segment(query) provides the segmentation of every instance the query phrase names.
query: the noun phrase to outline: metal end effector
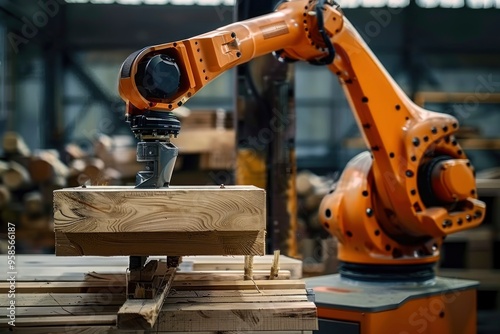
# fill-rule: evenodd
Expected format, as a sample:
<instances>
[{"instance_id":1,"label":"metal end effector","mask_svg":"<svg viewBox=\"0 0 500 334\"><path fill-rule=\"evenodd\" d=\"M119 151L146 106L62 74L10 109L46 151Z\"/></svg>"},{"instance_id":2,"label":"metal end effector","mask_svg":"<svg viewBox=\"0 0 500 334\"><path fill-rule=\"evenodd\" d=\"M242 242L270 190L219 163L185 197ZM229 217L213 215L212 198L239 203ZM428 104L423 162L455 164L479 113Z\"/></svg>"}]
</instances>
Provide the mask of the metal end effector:
<instances>
[{"instance_id":1,"label":"metal end effector","mask_svg":"<svg viewBox=\"0 0 500 334\"><path fill-rule=\"evenodd\" d=\"M157 141L153 142L139 142L137 146L137 162L146 162L146 170L138 172L136 176L136 188L155 188L168 187L169 185L178 152L177 148L170 142L164 142Z\"/></svg>"},{"instance_id":2,"label":"metal end effector","mask_svg":"<svg viewBox=\"0 0 500 334\"><path fill-rule=\"evenodd\" d=\"M168 187L170 182L176 159L178 155L178 148L170 142L170 137L176 137L180 130L180 121L171 113L149 111L144 114L131 116L128 121L134 134L140 141L137 145L137 161L146 163L145 170L138 172L136 176L136 188L155 188Z\"/></svg>"},{"instance_id":3,"label":"metal end effector","mask_svg":"<svg viewBox=\"0 0 500 334\"><path fill-rule=\"evenodd\" d=\"M136 180L136 188L160 188L169 186L170 181L178 152L177 148L170 142L170 138L177 136L180 130L180 122L172 112L151 110L155 102L151 102L147 107L138 109L131 104L127 104L127 120L134 134L140 141L137 146L137 161L146 163L145 170L137 173ZM142 95L152 100L163 99L175 95L179 88L181 76L178 66L174 60L165 55L155 55L141 60L138 64L138 73L135 77L135 82ZM126 61L122 67L122 77L130 74L132 64L138 53L133 53Z\"/></svg>"},{"instance_id":4,"label":"metal end effector","mask_svg":"<svg viewBox=\"0 0 500 334\"><path fill-rule=\"evenodd\" d=\"M138 140L137 147L137 162L145 162L145 170L137 172L135 188L152 189L168 187L171 179L178 153L178 149L169 141L173 137L177 137L182 125L172 112L147 110L135 113L134 107L130 106L130 112L127 116L127 120L133 133ZM163 98L176 92L179 85L179 74L177 66L168 59L158 56L141 65L143 75L137 79L145 95L151 97L158 96ZM130 256L129 260L130 278L127 294L129 298L154 298L156 293L147 294L146 291L163 291L155 287L154 270L150 269L158 267L158 260L146 262L148 257L142 256ZM179 257L167 257L167 267L176 268L180 261ZM165 276L160 280L163 282Z\"/></svg>"},{"instance_id":5,"label":"metal end effector","mask_svg":"<svg viewBox=\"0 0 500 334\"><path fill-rule=\"evenodd\" d=\"M180 130L180 121L170 112L162 112L148 111L139 115L130 115L128 119L131 129L134 134L140 141L137 145L137 161L146 163L145 170L138 172L136 176L136 188L152 189L165 187L169 186L172 174L178 153L178 149L170 141L171 137L176 137ZM129 261L129 265L131 281L128 285L128 298L154 298L157 293L149 294L144 294L143 291L162 291L154 288L154 283L153 276L149 273L148 268L152 266L157 267L158 261L149 262L149 265L145 266L148 257L140 256L130 256ZM179 257L167 257L167 261L170 267L177 267L179 262Z\"/></svg>"}]
</instances>

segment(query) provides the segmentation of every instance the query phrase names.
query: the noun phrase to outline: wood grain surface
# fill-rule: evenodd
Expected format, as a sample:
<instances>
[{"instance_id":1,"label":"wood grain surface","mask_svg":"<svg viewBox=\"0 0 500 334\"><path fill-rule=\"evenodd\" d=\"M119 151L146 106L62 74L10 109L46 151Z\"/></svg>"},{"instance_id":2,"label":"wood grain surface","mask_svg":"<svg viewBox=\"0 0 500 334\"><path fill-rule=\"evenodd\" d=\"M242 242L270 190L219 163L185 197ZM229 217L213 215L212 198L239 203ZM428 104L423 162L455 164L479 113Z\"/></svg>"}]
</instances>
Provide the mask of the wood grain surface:
<instances>
[{"instance_id":1,"label":"wood grain surface","mask_svg":"<svg viewBox=\"0 0 500 334\"><path fill-rule=\"evenodd\" d=\"M143 301L127 301L125 287L125 269L128 263L128 257L86 257L24 256L20 255L18 261L20 281L16 281L16 327L10 327L7 323L8 317L0 321L0 333L44 334L49 333L80 333L90 334L111 333L115 334L160 333L190 333L194 331L200 334L235 333L256 334L309 334L318 327L316 308L311 299L310 292L306 290L304 280L267 280L244 281L241 276L233 280L227 280L235 274L225 270L209 272L176 272L172 286L162 307L152 307ZM117 324L119 310L129 305L131 313L148 317L150 313L158 316L155 327L139 331L126 326L124 330L119 330ZM191 261L200 261L209 264L240 263L239 276L243 273L243 257L220 256L216 257L191 257ZM8 295L9 282L4 281L0 283L0 308L7 308L10 302ZM268 257L255 257L255 264L266 263L267 273L272 262ZM36 271L39 275L31 281L22 280L32 276ZM89 268L93 268L96 272L89 273ZM287 262L283 256L282 264Z\"/></svg>"},{"instance_id":2,"label":"wood grain surface","mask_svg":"<svg viewBox=\"0 0 500 334\"><path fill-rule=\"evenodd\" d=\"M135 189L131 187L95 187L63 189L54 191L54 227L56 235L56 254L65 256L72 255L98 255L102 256L135 255L263 255L265 251L265 191L252 186L227 186L223 188L216 186L202 187L174 187L162 189Z\"/></svg>"}]
</instances>

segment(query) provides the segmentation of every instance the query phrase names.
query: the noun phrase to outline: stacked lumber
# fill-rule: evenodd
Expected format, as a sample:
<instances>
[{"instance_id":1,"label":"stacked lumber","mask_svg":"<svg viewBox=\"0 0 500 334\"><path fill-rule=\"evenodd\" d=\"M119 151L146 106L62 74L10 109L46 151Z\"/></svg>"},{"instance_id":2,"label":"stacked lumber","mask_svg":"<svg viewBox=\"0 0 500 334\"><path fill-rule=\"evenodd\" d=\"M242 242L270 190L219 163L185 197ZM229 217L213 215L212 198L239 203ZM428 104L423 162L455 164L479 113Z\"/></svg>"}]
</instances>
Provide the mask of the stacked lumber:
<instances>
[{"instance_id":1,"label":"stacked lumber","mask_svg":"<svg viewBox=\"0 0 500 334\"><path fill-rule=\"evenodd\" d=\"M81 266L73 259L44 256L20 258L16 289L16 326L10 328L6 321L0 322L0 332L10 330L20 333L67 333L71 332L114 333L120 328L120 333L184 333L197 332L208 333L227 332L250 333L310 333L317 328L317 311L303 280L290 280L280 271L277 279L269 280L269 276L258 274L254 276L254 280L243 280L241 270L238 276L229 272L212 270L208 281L205 273L178 271L171 283L172 287L161 309L146 308L138 303L125 309L126 299L126 258L86 258ZM9 307L8 293L9 284L5 281L0 284L0 307ZM152 328L143 321L153 316L158 319ZM80 272L80 279L71 274L72 280L64 273L69 270ZM222 267L226 257L211 260ZM265 256L268 266L268 275L273 257ZM86 274L87 268L93 268L100 271ZM30 280L34 272L38 272L36 281ZM45 276L39 273L45 271L51 276ZM51 272L46 271L52 265Z\"/></svg>"},{"instance_id":2,"label":"stacked lumber","mask_svg":"<svg viewBox=\"0 0 500 334\"><path fill-rule=\"evenodd\" d=\"M197 129L230 129L234 127L233 113L220 108L215 110L207 109L185 110L179 113L176 108L177 116L181 122L182 129L186 129L190 130Z\"/></svg>"},{"instance_id":3,"label":"stacked lumber","mask_svg":"<svg viewBox=\"0 0 500 334\"><path fill-rule=\"evenodd\" d=\"M175 110L181 123L181 132L177 138L172 139L172 143L179 148L179 155L176 162L175 170L228 170L233 168L235 147L235 133L233 129L232 113L222 109L212 110L191 110L182 107ZM101 135L94 143L95 155L105 163L106 167L118 171L123 178L130 180L134 178L136 173L143 168L143 164L136 161L136 141L130 136L110 136Z\"/></svg>"},{"instance_id":4,"label":"stacked lumber","mask_svg":"<svg viewBox=\"0 0 500 334\"><path fill-rule=\"evenodd\" d=\"M233 113L222 109L214 110L189 110L178 115L181 122L181 132L178 138L174 139L173 142L179 149L180 157L189 156L190 159L183 159L183 169L189 169L212 170L230 170L234 169L235 159L235 134L233 122Z\"/></svg>"}]
</instances>

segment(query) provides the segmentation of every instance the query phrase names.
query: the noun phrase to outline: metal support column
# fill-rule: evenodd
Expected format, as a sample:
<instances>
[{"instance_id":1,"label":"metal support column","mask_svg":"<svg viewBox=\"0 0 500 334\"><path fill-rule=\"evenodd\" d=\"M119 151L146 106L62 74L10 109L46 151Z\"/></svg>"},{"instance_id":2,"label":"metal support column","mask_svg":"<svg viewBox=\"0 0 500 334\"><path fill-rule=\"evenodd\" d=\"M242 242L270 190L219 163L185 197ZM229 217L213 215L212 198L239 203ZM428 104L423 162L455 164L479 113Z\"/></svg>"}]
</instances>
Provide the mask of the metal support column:
<instances>
[{"instance_id":1,"label":"metal support column","mask_svg":"<svg viewBox=\"0 0 500 334\"><path fill-rule=\"evenodd\" d=\"M43 52L43 65L44 69L43 84L43 108L40 116L42 147L62 150L64 145L64 115L63 111L64 107L63 103L64 69L63 51L65 36L64 37L65 25L65 14L66 6L59 6L57 11L48 21L46 29L50 38L46 38L41 45Z\"/></svg>"},{"instance_id":2,"label":"metal support column","mask_svg":"<svg viewBox=\"0 0 500 334\"><path fill-rule=\"evenodd\" d=\"M296 214L297 200L295 186L296 163L295 156L295 109L293 103L293 65L279 63L272 55L265 55L237 68L237 82L236 125L237 155L236 184L250 184L267 189L267 211L268 215L267 228L267 253L279 249L281 253L292 257L297 255L296 234ZM268 13L273 11L277 1L257 1L243 0L236 2L235 20L242 20Z\"/></svg>"},{"instance_id":3,"label":"metal support column","mask_svg":"<svg viewBox=\"0 0 500 334\"><path fill-rule=\"evenodd\" d=\"M50 44L44 51L43 59L44 63L43 94L43 112L40 116L41 125L40 129L43 142L43 147L48 148L62 149L64 144L63 131L63 93L62 89L63 85L63 61L60 50Z\"/></svg>"}]
</instances>

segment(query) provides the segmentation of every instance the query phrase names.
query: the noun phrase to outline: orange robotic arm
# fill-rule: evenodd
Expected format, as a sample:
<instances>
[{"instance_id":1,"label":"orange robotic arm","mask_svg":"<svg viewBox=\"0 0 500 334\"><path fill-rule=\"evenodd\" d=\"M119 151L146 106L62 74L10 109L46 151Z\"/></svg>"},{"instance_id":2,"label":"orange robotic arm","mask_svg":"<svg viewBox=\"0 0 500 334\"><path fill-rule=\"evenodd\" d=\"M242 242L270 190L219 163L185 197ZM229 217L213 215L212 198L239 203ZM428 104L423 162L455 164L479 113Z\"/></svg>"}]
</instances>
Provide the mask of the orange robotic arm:
<instances>
[{"instance_id":1,"label":"orange robotic arm","mask_svg":"<svg viewBox=\"0 0 500 334\"><path fill-rule=\"evenodd\" d=\"M454 137L459 125L456 119L448 115L428 111L416 106L393 80L337 6L330 1L306 0L293 0L281 3L273 13L226 26L205 34L181 41L149 47L132 54L123 64L119 86L120 94L127 104L127 114L134 115L149 111L170 111L181 105L213 79L226 70L274 50L281 59L300 60L326 66L339 78L370 152L361 153L348 164L334 191L326 196L320 207L320 221L339 241L339 260L349 263L375 265L403 264L416 265L437 262L443 236L479 225L484 217L485 204L477 199L473 168Z\"/></svg>"}]
</instances>

